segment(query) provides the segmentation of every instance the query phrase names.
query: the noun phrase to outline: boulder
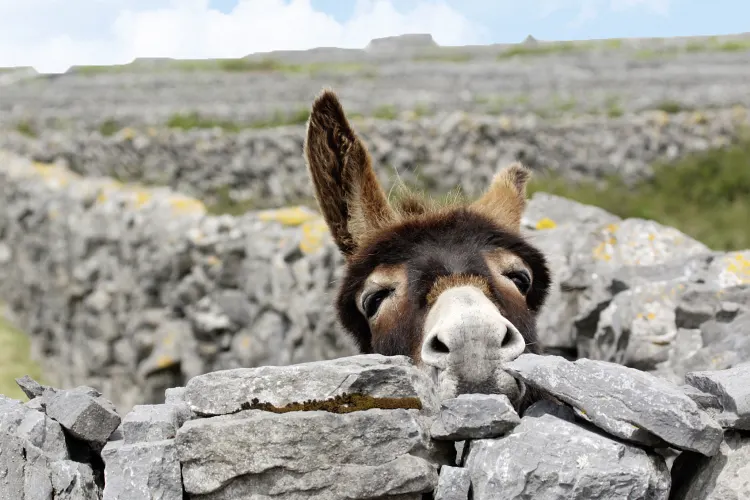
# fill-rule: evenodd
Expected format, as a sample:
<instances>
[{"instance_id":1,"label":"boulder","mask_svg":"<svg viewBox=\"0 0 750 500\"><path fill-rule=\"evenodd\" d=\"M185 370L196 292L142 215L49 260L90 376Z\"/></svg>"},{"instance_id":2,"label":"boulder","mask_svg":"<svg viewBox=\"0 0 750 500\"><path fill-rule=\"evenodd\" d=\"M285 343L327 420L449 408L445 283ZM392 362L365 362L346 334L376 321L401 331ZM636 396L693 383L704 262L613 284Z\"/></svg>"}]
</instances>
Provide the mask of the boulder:
<instances>
[{"instance_id":1,"label":"boulder","mask_svg":"<svg viewBox=\"0 0 750 500\"><path fill-rule=\"evenodd\" d=\"M541 356L533 354L525 354L506 365L507 371L527 384L548 393L572 406L579 415L611 435L649 446L657 447L666 443L679 449L695 451L710 456L717 452L723 435L722 428L703 410L678 387L653 375L634 369L608 362L584 359L571 362L557 356Z\"/></svg>"}]
</instances>

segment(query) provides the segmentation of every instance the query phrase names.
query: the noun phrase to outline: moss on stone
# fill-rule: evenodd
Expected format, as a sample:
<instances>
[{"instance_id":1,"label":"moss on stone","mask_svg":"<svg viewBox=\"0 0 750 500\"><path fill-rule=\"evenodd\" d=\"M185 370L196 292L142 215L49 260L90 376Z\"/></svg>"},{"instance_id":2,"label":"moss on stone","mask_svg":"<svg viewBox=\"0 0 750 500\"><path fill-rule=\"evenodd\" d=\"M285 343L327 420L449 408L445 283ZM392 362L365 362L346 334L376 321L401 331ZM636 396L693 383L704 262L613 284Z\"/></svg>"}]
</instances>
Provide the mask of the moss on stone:
<instances>
[{"instance_id":1,"label":"moss on stone","mask_svg":"<svg viewBox=\"0 0 750 500\"><path fill-rule=\"evenodd\" d=\"M246 402L241 405L241 410L261 410L276 413L285 413L297 411L325 411L333 413L342 414L373 409L422 409L422 404L419 398L415 397L387 398L370 396L359 393L349 394L345 393L325 400L309 400L302 402L294 402L280 407L264 402L260 402L258 398L253 398L250 402Z\"/></svg>"}]
</instances>

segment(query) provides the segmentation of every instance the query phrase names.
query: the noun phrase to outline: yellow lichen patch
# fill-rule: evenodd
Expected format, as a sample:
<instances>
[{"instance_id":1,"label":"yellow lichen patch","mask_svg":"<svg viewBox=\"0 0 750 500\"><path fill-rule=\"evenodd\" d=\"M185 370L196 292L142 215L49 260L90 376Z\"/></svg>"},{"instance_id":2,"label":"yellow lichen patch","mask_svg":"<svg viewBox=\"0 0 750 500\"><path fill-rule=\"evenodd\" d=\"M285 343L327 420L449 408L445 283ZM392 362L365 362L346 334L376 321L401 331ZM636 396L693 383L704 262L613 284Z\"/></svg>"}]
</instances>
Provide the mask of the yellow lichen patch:
<instances>
[{"instance_id":1,"label":"yellow lichen patch","mask_svg":"<svg viewBox=\"0 0 750 500\"><path fill-rule=\"evenodd\" d=\"M691 123L696 124L704 124L708 123L708 117L704 114L698 111L697 111L692 114L690 119Z\"/></svg>"},{"instance_id":2,"label":"yellow lichen patch","mask_svg":"<svg viewBox=\"0 0 750 500\"><path fill-rule=\"evenodd\" d=\"M163 369L174 365L178 362L176 360L170 356L166 355L162 355L158 357L156 364L159 369Z\"/></svg>"},{"instance_id":3,"label":"yellow lichen patch","mask_svg":"<svg viewBox=\"0 0 750 500\"><path fill-rule=\"evenodd\" d=\"M655 240L655 235L652 233L648 235L648 240L652 242Z\"/></svg>"},{"instance_id":4,"label":"yellow lichen patch","mask_svg":"<svg viewBox=\"0 0 750 500\"><path fill-rule=\"evenodd\" d=\"M609 245L607 241L603 241L596 246L593 251L593 256L598 259L608 261L612 259L611 250L611 245Z\"/></svg>"},{"instance_id":5,"label":"yellow lichen patch","mask_svg":"<svg viewBox=\"0 0 750 500\"><path fill-rule=\"evenodd\" d=\"M44 179L50 184L55 184L59 186L65 186L72 180L76 179L78 176L66 169L57 165L38 162L32 162L34 170Z\"/></svg>"},{"instance_id":6,"label":"yellow lichen patch","mask_svg":"<svg viewBox=\"0 0 750 500\"><path fill-rule=\"evenodd\" d=\"M646 316L647 319L650 320L654 320L656 318L656 314L652 312L649 312Z\"/></svg>"},{"instance_id":7,"label":"yellow lichen patch","mask_svg":"<svg viewBox=\"0 0 750 500\"><path fill-rule=\"evenodd\" d=\"M175 332L169 332L164 338L161 343L165 346L172 346L174 343L176 335Z\"/></svg>"},{"instance_id":8,"label":"yellow lichen patch","mask_svg":"<svg viewBox=\"0 0 750 500\"><path fill-rule=\"evenodd\" d=\"M140 208L146 204L152 198L152 194L146 191L138 191L135 195L135 205Z\"/></svg>"},{"instance_id":9,"label":"yellow lichen patch","mask_svg":"<svg viewBox=\"0 0 750 500\"><path fill-rule=\"evenodd\" d=\"M51 219L55 219L58 217L59 213L56 209L50 209L48 212L48 217Z\"/></svg>"},{"instance_id":10,"label":"yellow lichen patch","mask_svg":"<svg viewBox=\"0 0 750 500\"><path fill-rule=\"evenodd\" d=\"M609 223L605 228L606 231L614 233L615 232L619 229L619 225L616 223Z\"/></svg>"},{"instance_id":11,"label":"yellow lichen patch","mask_svg":"<svg viewBox=\"0 0 750 500\"><path fill-rule=\"evenodd\" d=\"M206 258L206 262L211 266L215 266L220 265L221 261L217 256L213 255L210 255Z\"/></svg>"},{"instance_id":12,"label":"yellow lichen patch","mask_svg":"<svg viewBox=\"0 0 750 500\"><path fill-rule=\"evenodd\" d=\"M654 122L657 126L662 127L666 126L669 122L670 118L668 113L662 110L657 110L654 114Z\"/></svg>"},{"instance_id":13,"label":"yellow lichen patch","mask_svg":"<svg viewBox=\"0 0 750 500\"><path fill-rule=\"evenodd\" d=\"M321 217L320 218L303 223L301 227L302 231L302 237L300 243L300 249L303 253L308 254L314 253L322 247L324 239L328 233L328 228L325 222Z\"/></svg>"},{"instance_id":14,"label":"yellow lichen patch","mask_svg":"<svg viewBox=\"0 0 750 500\"><path fill-rule=\"evenodd\" d=\"M499 122L502 129L505 130L509 130L513 127L513 123L509 117L503 115L499 118Z\"/></svg>"},{"instance_id":15,"label":"yellow lichen patch","mask_svg":"<svg viewBox=\"0 0 750 500\"><path fill-rule=\"evenodd\" d=\"M128 140L133 139L135 136L135 132L132 128L128 127L125 127L121 132L121 137Z\"/></svg>"},{"instance_id":16,"label":"yellow lichen patch","mask_svg":"<svg viewBox=\"0 0 750 500\"><path fill-rule=\"evenodd\" d=\"M744 122L747 117L747 112L746 108L740 105L737 105L732 108L732 115L733 119L740 122Z\"/></svg>"},{"instance_id":17,"label":"yellow lichen patch","mask_svg":"<svg viewBox=\"0 0 750 500\"><path fill-rule=\"evenodd\" d=\"M200 201L195 199L182 197L172 197L169 201L170 206L174 212L181 213L205 213L206 211L205 205Z\"/></svg>"},{"instance_id":18,"label":"yellow lichen patch","mask_svg":"<svg viewBox=\"0 0 750 500\"><path fill-rule=\"evenodd\" d=\"M249 348L251 344L251 340L250 337L246 336L247 337L243 337L240 343L241 347L245 349Z\"/></svg>"},{"instance_id":19,"label":"yellow lichen patch","mask_svg":"<svg viewBox=\"0 0 750 500\"><path fill-rule=\"evenodd\" d=\"M300 206L289 207L266 211L260 213L259 218L264 221L271 222L277 222L287 226L298 226L308 222L320 216L310 210Z\"/></svg>"},{"instance_id":20,"label":"yellow lichen patch","mask_svg":"<svg viewBox=\"0 0 750 500\"><path fill-rule=\"evenodd\" d=\"M727 256L726 260L728 261L727 267L727 271L735 275L739 279L741 284L745 284L750 283L750 261L741 253L736 253L732 256Z\"/></svg>"},{"instance_id":21,"label":"yellow lichen patch","mask_svg":"<svg viewBox=\"0 0 750 500\"><path fill-rule=\"evenodd\" d=\"M536 227L537 230L552 229L558 226L556 224L553 220L545 217L538 221L535 227Z\"/></svg>"}]
</instances>

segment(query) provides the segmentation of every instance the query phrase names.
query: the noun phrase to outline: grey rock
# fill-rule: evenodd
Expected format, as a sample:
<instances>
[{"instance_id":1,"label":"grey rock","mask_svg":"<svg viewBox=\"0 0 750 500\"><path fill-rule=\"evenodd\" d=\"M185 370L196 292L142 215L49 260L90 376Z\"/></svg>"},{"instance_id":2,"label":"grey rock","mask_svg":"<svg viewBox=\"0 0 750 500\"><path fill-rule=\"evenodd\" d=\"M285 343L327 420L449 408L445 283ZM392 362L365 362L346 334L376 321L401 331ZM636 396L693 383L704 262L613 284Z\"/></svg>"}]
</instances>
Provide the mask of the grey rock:
<instances>
[{"instance_id":1,"label":"grey rock","mask_svg":"<svg viewBox=\"0 0 750 500\"><path fill-rule=\"evenodd\" d=\"M408 455L396 458L387 464L369 465L352 464L344 465L334 465L329 468L309 471L301 474L279 468L269 471L261 476L250 475L239 477L217 492L192 497L209 500L233 500L237 499L260 500L275 498L287 500L305 500L311 497L311 491L315 492L315 497L324 500L372 499L393 500L423 500L423 494L433 491L438 480L438 475L434 467L422 459Z\"/></svg>"},{"instance_id":2,"label":"grey rock","mask_svg":"<svg viewBox=\"0 0 750 500\"><path fill-rule=\"evenodd\" d=\"M673 490L670 498L676 500L738 500L750 498L750 438L734 431L728 431L719 449L719 453L712 457L707 457L692 453L684 453L676 459L672 469Z\"/></svg>"},{"instance_id":3,"label":"grey rock","mask_svg":"<svg viewBox=\"0 0 750 500\"><path fill-rule=\"evenodd\" d=\"M173 439L140 443L127 444L122 441L110 441L102 451L102 457L105 463L105 485L102 500L133 500L149 498L157 498L163 500L182 500L183 494L180 465Z\"/></svg>"},{"instance_id":4,"label":"grey rock","mask_svg":"<svg viewBox=\"0 0 750 500\"><path fill-rule=\"evenodd\" d=\"M651 446L657 446L664 442L679 449L696 451L709 456L717 453L722 437L722 428L691 399L675 386L651 374L612 363L585 359L570 362L558 356L542 356L531 354L525 354L505 366L508 371L528 384L550 394L574 407L578 414L614 436Z\"/></svg>"},{"instance_id":5,"label":"grey rock","mask_svg":"<svg viewBox=\"0 0 750 500\"><path fill-rule=\"evenodd\" d=\"M43 413L25 406L18 401L0 395L0 431L21 438L23 443L37 448L53 459L68 459L68 452L62 426Z\"/></svg>"},{"instance_id":6,"label":"grey rock","mask_svg":"<svg viewBox=\"0 0 750 500\"><path fill-rule=\"evenodd\" d=\"M451 460L453 451L430 440L427 425L416 410L383 410L376 409L340 414L318 411L278 414L257 410L248 410L233 414L189 421L178 431L176 439L179 460L182 464L184 489L190 494L201 495L212 493L214 498L241 498L240 492L272 495L284 492L291 498L296 498L309 488L333 489L330 498L339 498L343 484L352 489L350 498L371 498L379 496L432 491L437 481L437 466Z\"/></svg>"},{"instance_id":7,"label":"grey rock","mask_svg":"<svg viewBox=\"0 0 750 500\"><path fill-rule=\"evenodd\" d=\"M434 496L434 500L468 500L469 496L469 492L471 485L471 477L468 469L449 466L443 466L440 471L437 488Z\"/></svg>"},{"instance_id":8,"label":"grey rock","mask_svg":"<svg viewBox=\"0 0 750 500\"><path fill-rule=\"evenodd\" d=\"M121 427L125 444L155 441L161 441L174 438L177 430L185 420L176 404L161 404L159 405L137 405L123 418Z\"/></svg>"},{"instance_id":9,"label":"grey rock","mask_svg":"<svg viewBox=\"0 0 750 500\"><path fill-rule=\"evenodd\" d=\"M50 397L46 405L46 414L58 422L75 437L100 447L104 445L109 437L120 424L121 419L110 402L94 391L79 388L71 390L64 390L58 391Z\"/></svg>"},{"instance_id":10,"label":"grey rock","mask_svg":"<svg viewBox=\"0 0 750 500\"><path fill-rule=\"evenodd\" d=\"M521 419L521 423L510 433L502 438L471 441L466 467L470 472L474 500L593 498L635 498L667 500L670 488L670 477L663 458L640 447L617 441L584 426L560 419L547 413L538 417Z\"/></svg>"},{"instance_id":11,"label":"grey rock","mask_svg":"<svg viewBox=\"0 0 750 500\"><path fill-rule=\"evenodd\" d=\"M165 403L169 404L172 403L180 403L184 402L185 387L173 387L165 390Z\"/></svg>"},{"instance_id":12,"label":"grey rock","mask_svg":"<svg viewBox=\"0 0 750 500\"><path fill-rule=\"evenodd\" d=\"M27 375L15 379L16 383L22 390L30 400L42 396L46 387L40 384Z\"/></svg>"},{"instance_id":13,"label":"grey rock","mask_svg":"<svg viewBox=\"0 0 750 500\"><path fill-rule=\"evenodd\" d=\"M685 378L686 383L705 393L713 395L717 398L722 411L714 418L724 427L741 430L750 430L750 363L744 363L725 370L697 372L688 373Z\"/></svg>"},{"instance_id":14,"label":"grey rock","mask_svg":"<svg viewBox=\"0 0 750 500\"><path fill-rule=\"evenodd\" d=\"M569 406L563 403L553 401L545 399L546 400L537 401L527 408L523 415L524 418L537 418L545 414L549 414L561 419L571 422L575 422L576 418L575 411Z\"/></svg>"},{"instance_id":15,"label":"grey rock","mask_svg":"<svg viewBox=\"0 0 750 500\"><path fill-rule=\"evenodd\" d=\"M0 489L3 493L3 500L20 499L24 499L24 445L21 439L14 435L6 432L5 430L0 430Z\"/></svg>"},{"instance_id":16,"label":"grey rock","mask_svg":"<svg viewBox=\"0 0 750 500\"><path fill-rule=\"evenodd\" d=\"M440 406L440 411L431 428L431 434L434 439L456 440L490 438L501 436L509 431L519 423L520 419L507 396L503 395L462 394L457 397L441 401Z\"/></svg>"},{"instance_id":17,"label":"grey rock","mask_svg":"<svg viewBox=\"0 0 750 500\"><path fill-rule=\"evenodd\" d=\"M89 500L101 500L101 490L96 480L94 472L90 465L70 460L54 460L33 448L26 448L25 481L25 498L32 499Z\"/></svg>"},{"instance_id":18,"label":"grey rock","mask_svg":"<svg viewBox=\"0 0 750 500\"><path fill-rule=\"evenodd\" d=\"M254 398L278 406L314 399L325 399L345 393L360 393L377 397L419 397L426 415L437 410L437 398L433 384L426 374L414 366L413 362L406 356L384 356L371 354L285 366L266 366L255 368L240 368L209 373L192 378L186 385L185 400L196 414L204 416L228 414L240 410L243 404L249 404Z\"/></svg>"},{"instance_id":19,"label":"grey rock","mask_svg":"<svg viewBox=\"0 0 750 500\"><path fill-rule=\"evenodd\" d=\"M679 387L684 393L699 405L702 409L721 409L719 398L712 394L704 392L690 385L685 384Z\"/></svg>"}]
</instances>

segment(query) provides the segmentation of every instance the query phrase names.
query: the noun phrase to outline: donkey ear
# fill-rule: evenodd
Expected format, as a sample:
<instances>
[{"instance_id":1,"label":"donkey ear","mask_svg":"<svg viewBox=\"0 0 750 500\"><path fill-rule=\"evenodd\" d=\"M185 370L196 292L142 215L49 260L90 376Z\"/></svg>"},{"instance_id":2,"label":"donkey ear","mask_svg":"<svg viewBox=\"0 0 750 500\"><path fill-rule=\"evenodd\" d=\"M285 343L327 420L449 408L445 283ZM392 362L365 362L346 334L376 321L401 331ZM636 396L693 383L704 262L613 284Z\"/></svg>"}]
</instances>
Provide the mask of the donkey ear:
<instances>
[{"instance_id":1,"label":"donkey ear","mask_svg":"<svg viewBox=\"0 0 750 500\"><path fill-rule=\"evenodd\" d=\"M531 171L517 162L504 168L496 174L488 190L470 206L475 209L494 219L498 223L516 232L520 232L521 219L526 206L526 187L531 177Z\"/></svg>"},{"instance_id":2,"label":"donkey ear","mask_svg":"<svg viewBox=\"0 0 750 500\"><path fill-rule=\"evenodd\" d=\"M307 125L304 152L306 164L313 183L316 200L337 245L344 256L349 258L362 243L369 233L382 227L394 219L394 213L389 204L384 191L373 170L371 158L364 144L357 136L349 124L342 106L333 91L326 89L315 99Z\"/></svg>"}]
</instances>

